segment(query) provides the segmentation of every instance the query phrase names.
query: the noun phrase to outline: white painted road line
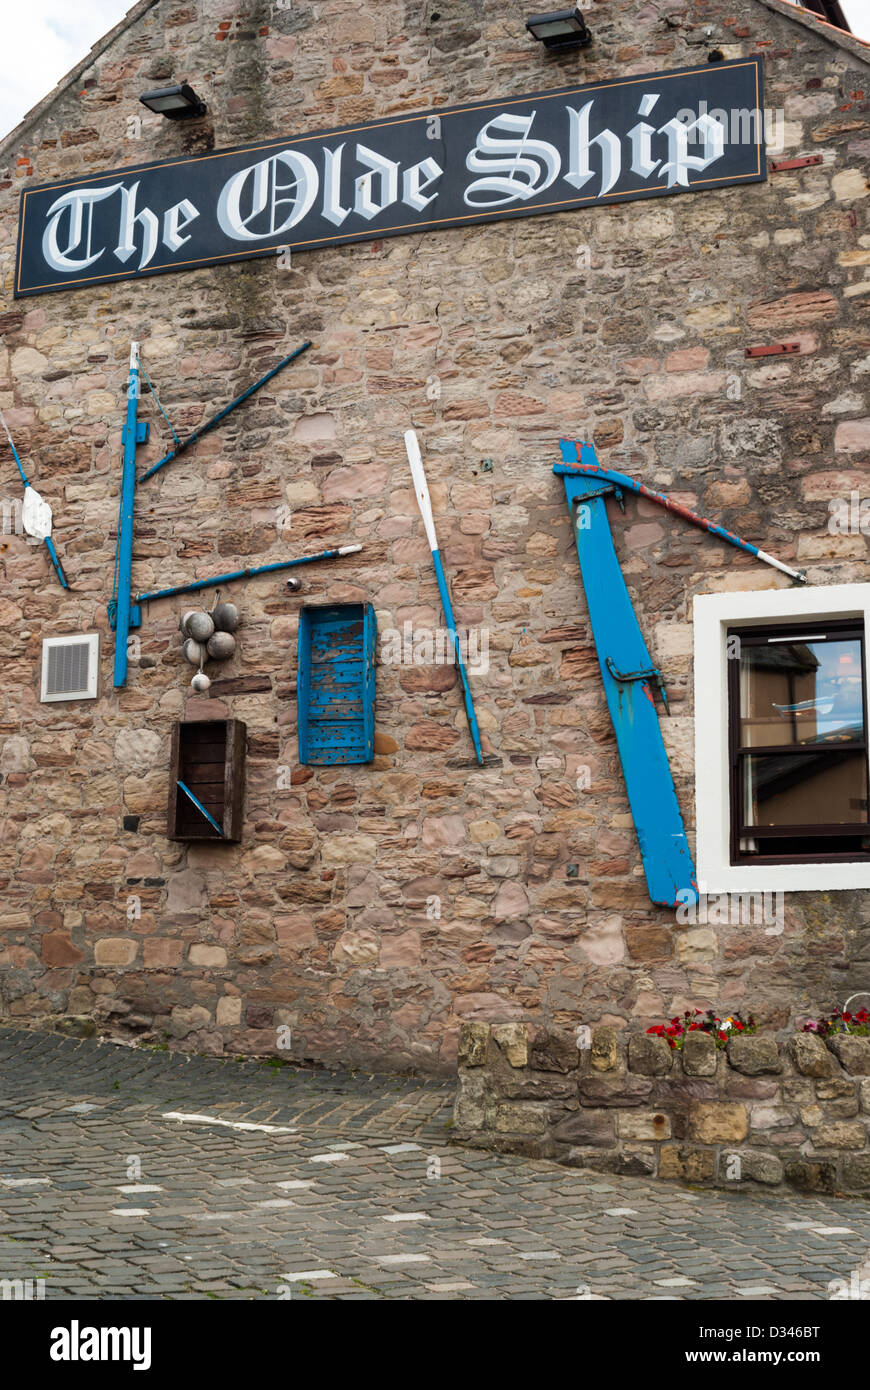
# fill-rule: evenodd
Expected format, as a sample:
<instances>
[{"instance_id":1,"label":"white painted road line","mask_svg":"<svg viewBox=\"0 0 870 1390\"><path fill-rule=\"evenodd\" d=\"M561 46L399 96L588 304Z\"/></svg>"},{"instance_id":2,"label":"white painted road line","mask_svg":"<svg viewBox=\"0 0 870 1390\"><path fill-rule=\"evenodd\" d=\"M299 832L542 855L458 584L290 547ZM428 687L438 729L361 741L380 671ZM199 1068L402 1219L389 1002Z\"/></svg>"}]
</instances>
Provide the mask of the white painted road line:
<instances>
[{"instance_id":1,"label":"white painted road line","mask_svg":"<svg viewBox=\"0 0 870 1390\"><path fill-rule=\"evenodd\" d=\"M185 1112L173 1112L162 1112L161 1118L191 1124L210 1124L224 1127L243 1132L258 1132L270 1134L294 1134L298 1132L295 1128L258 1123L238 1121L232 1121L214 1116Z\"/></svg>"}]
</instances>

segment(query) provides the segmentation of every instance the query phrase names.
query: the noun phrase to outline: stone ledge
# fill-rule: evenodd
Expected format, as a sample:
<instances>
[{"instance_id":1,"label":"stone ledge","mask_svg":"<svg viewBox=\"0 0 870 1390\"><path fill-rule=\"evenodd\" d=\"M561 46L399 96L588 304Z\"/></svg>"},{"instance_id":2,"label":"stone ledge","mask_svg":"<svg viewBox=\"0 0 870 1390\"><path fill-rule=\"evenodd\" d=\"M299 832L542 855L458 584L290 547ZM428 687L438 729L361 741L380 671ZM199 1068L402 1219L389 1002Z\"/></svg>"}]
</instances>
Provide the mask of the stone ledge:
<instances>
[{"instance_id":1,"label":"stone ledge","mask_svg":"<svg viewBox=\"0 0 870 1390\"><path fill-rule=\"evenodd\" d=\"M499 1152L519 1153L614 1174L652 1176L723 1188L795 1189L805 1192L870 1192L870 1038L843 1036L824 1041L804 1032L780 1041L771 1034L736 1036L720 1051L709 1034L690 1034L679 1052L655 1035L635 1034L625 1039L606 1026L585 1034L580 1048L572 1035L524 1022L463 1024L459 1041L459 1083L454 1114L454 1141Z\"/></svg>"}]
</instances>

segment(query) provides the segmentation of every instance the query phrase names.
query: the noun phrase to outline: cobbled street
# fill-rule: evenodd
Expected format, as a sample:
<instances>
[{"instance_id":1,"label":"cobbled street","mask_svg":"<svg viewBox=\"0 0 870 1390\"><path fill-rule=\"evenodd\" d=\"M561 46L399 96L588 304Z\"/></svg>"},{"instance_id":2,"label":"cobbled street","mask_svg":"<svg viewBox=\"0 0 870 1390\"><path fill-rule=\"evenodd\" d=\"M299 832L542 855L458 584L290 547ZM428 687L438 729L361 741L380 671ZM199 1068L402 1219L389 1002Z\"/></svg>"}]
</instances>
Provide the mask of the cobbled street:
<instances>
[{"instance_id":1,"label":"cobbled street","mask_svg":"<svg viewBox=\"0 0 870 1390\"><path fill-rule=\"evenodd\" d=\"M829 1299L828 1281L848 1278L870 1257L870 1208L864 1200L710 1193L636 1179L607 1177L551 1164L454 1147L449 1144L452 1082L319 1071L143 1050L2 1028L0 1048L0 1280L44 1279L44 1298L270 1299L307 1297L334 1299Z\"/></svg>"}]
</instances>

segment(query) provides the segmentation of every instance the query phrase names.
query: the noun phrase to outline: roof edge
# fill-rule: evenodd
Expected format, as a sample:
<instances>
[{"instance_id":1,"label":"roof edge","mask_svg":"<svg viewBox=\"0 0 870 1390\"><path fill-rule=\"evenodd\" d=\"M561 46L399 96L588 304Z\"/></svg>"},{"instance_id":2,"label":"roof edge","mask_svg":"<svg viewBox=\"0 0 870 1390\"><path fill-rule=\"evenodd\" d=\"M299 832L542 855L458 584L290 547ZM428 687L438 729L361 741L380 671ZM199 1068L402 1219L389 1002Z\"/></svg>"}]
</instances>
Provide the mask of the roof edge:
<instances>
[{"instance_id":1,"label":"roof edge","mask_svg":"<svg viewBox=\"0 0 870 1390\"><path fill-rule=\"evenodd\" d=\"M114 41L141 17L158 4L160 0L138 0L123 18L99 40L79 62L63 76L51 91L26 113L19 124L0 141L0 159L21 139L26 129L40 118L69 86L111 46ZM870 43L835 27L791 0L757 0L766 8L787 18L820 35L870 66Z\"/></svg>"},{"instance_id":2,"label":"roof edge","mask_svg":"<svg viewBox=\"0 0 870 1390\"><path fill-rule=\"evenodd\" d=\"M159 2L159 0L138 0L117 24L99 39L79 62L61 78L52 90L28 111L16 127L0 141L0 160L9 151L10 147L21 141L26 130L48 111L54 103L113 43L123 33Z\"/></svg>"},{"instance_id":3,"label":"roof edge","mask_svg":"<svg viewBox=\"0 0 870 1390\"><path fill-rule=\"evenodd\" d=\"M870 43L832 25L815 13L790 0L757 0L766 8L791 20L814 32L819 36L842 48L863 63L870 65Z\"/></svg>"}]
</instances>

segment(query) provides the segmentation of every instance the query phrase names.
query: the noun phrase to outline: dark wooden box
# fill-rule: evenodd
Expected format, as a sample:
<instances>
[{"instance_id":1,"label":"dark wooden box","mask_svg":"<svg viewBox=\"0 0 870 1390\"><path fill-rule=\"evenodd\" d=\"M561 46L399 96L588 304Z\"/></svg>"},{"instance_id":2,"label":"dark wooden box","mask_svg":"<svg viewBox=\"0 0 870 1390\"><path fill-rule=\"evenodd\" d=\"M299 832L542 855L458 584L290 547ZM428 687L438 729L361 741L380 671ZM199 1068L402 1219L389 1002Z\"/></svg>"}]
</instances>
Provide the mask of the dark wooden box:
<instances>
[{"instance_id":1,"label":"dark wooden box","mask_svg":"<svg viewBox=\"0 0 870 1390\"><path fill-rule=\"evenodd\" d=\"M231 719L175 723L172 736L168 820L168 836L171 840L198 841L203 840L237 842L242 839L242 824L246 743L246 726L242 721ZM219 834L180 787L179 781L184 782L222 829L224 835Z\"/></svg>"}]
</instances>

